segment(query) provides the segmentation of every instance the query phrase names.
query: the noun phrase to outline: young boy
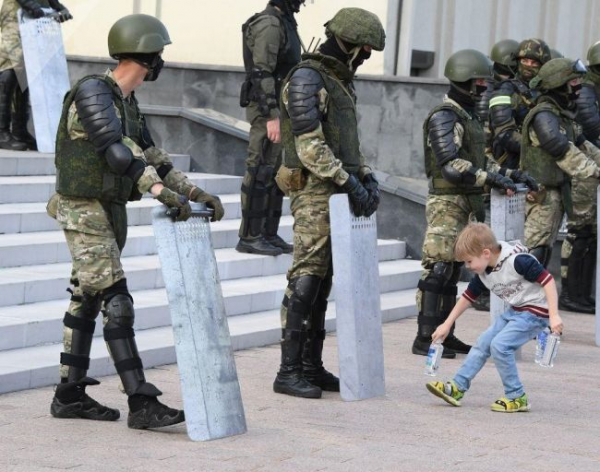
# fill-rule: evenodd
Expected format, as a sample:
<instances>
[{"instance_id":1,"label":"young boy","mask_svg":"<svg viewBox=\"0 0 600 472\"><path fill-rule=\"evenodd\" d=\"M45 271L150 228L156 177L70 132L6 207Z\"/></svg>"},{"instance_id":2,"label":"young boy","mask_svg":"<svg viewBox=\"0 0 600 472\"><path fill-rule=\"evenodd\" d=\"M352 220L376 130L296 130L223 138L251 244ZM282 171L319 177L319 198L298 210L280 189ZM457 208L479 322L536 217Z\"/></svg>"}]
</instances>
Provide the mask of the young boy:
<instances>
[{"instance_id":1,"label":"young boy","mask_svg":"<svg viewBox=\"0 0 600 472\"><path fill-rule=\"evenodd\" d=\"M454 406L460 406L460 401L470 386L471 382L491 355L504 385L505 396L495 401L491 406L492 411L511 413L530 410L530 406L518 374L515 359L515 351L549 325L553 333L562 334L563 324L557 308L557 290L553 277L524 246L497 240L489 227L481 222L468 225L458 236L455 246L455 258L465 262L467 268L476 273L468 287L444 323L438 327L432 336L432 342L445 339L453 324L480 294L486 288L511 305L510 309L497 318L493 324L478 339L451 382L429 382L426 386L429 391Z\"/></svg>"}]
</instances>

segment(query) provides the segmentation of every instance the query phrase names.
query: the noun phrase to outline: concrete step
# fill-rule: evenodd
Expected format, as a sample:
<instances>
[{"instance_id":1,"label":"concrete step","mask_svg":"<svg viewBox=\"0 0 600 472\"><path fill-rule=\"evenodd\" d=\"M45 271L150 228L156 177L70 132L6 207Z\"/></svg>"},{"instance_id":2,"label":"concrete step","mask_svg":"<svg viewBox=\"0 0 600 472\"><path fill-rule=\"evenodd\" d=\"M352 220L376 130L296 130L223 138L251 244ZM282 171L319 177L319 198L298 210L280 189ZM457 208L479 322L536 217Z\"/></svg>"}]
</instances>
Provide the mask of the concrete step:
<instances>
[{"instance_id":1,"label":"concrete step","mask_svg":"<svg viewBox=\"0 0 600 472\"><path fill-rule=\"evenodd\" d=\"M55 175L56 171L55 164L55 157L54 153L43 153L31 151L14 151L0 150L0 160L2 164L0 167L0 176L26 176ZM177 154L170 154L174 167L186 172L190 169L190 165L191 159L189 155Z\"/></svg>"},{"instance_id":2,"label":"concrete step","mask_svg":"<svg viewBox=\"0 0 600 472\"><path fill-rule=\"evenodd\" d=\"M54 231L59 229L56 221L48 216L46 212L46 202L39 202L35 203L17 203L0 205L0 234L33 233L31 232ZM152 222L151 211L159 202L149 198L145 198L140 201L127 203L127 210L129 227L144 225L150 225ZM237 219L241 218L241 204L239 192L234 194L219 194L225 210L224 220ZM285 197L282 209L284 215L290 215L289 199Z\"/></svg>"},{"instance_id":3,"label":"concrete step","mask_svg":"<svg viewBox=\"0 0 600 472\"><path fill-rule=\"evenodd\" d=\"M0 204L11 203L21 203L46 202L55 191L55 176L41 175L33 176L0 176ZM188 177L198 186L210 193L217 194L224 194L239 193L241 186L242 178L236 176L200 173L189 173Z\"/></svg>"},{"instance_id":4,"label":"concrete step","mask_svg":"<svg viewBox=\"0 0 600 472\"><path fill-rule=\"evenodd\" d=\"M24 348L0 352L0 394L15 391L50 385L58 381L58 363L62 346L61 342L55 344ZM266 311L228 318L232 343L234 350L246 349L275 343L279 341L281 331L278 309ZM136 339L145 368L174 363L176 360L171 326L136 331ZM381 298L382 317L384 321L392 321L416 315L414 289L385 293ZM97 377L115 374L114 368L104 343L96 339L92 348L89 375ZM330 303L326 327L328 331L335 331L335 303ZM277 366L273 365L274 374Z\"/></svg>"},{"instance_id":5,"label":"concrete step","mask_svg":"<svg viewBox=\"0 0 600 472\"><path fill-rule=\"evenodd\" d=\"M62 319L68 304L68 300L62 299L26 305L10 306L0 308L0 351L14 349L19 349L47 343L53 343L62 341ZM227 316L232 317L279 309L287 283L285 274L274 275L244 279L223 280L222 288ZM171 325L166 293L164 289L133 291L136 311L136 332ZM421 273L420 262L409 260L382 261L379 266L380 274L380 290L382 294L410 289L416 286ZM95 336L102 336L102 320L100 316L97 320ZM335 300L335 286L330 300Z\"/></svg>"},{"instance_id":6,"label":"concrete step","mask_svg":"<svg viewBox=\"0 0 600 472\"><path fill-rule=\"evenodd\" d=\"M66 300L65 290L69 285L69 277L71 270L71 262L7 268L0 270L0 306L19 305L59 299ZM275 257L254 255L239 253L232 248L215 249L220 279L224 280L280 274L285 274L291 265L292 255L283 255ZM124 257L122 262L130 291L147 290L164 287L160 265L157 254L148 256ZM405 258L406 243L398 241L378 240L379 260L391 260Z\"/></svg>"},{"instance_id":7,"label":"concrete step","mask_svg":"<svg viewBox=\"0 0 600 472\"><path fill-rule=\"evenodd\" d=\"M5 234L0 236L0 268L5 268L66 262L72 260L62 230L40 232ZM127 243L122 253L124 257L138 256L155 254L156 250L154 233L151 224L142 226L133 226L128 229ZM214 249L230 247L235 247L239 239L238 235L241 222L238 218L211 223L212 240ZM293 216L285 216L281 218L278 234L287 241L293 241Z\"/></svg>"}]
</instances>

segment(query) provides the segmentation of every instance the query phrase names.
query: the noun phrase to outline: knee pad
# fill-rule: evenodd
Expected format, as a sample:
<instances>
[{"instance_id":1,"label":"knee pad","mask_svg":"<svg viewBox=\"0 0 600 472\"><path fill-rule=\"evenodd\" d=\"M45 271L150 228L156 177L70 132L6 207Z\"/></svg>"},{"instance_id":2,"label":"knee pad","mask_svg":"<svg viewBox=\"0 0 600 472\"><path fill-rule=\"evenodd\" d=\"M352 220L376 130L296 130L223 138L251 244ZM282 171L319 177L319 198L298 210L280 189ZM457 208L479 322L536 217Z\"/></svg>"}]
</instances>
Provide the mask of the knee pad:
<instances>
[{"instance_id":1,"label":"knee pad","mask_svg":"<svg viewBox=\"0 0 600 472\"><path fill-rule=\"evenodd\" d=\"M103 292L102 296L104 303L104 314L106 318L105 330L115 327L125 327L132 328L134 321L134 313L133 300L128 291L125 279L121 279Z\"/></svg>"},{"instance_id":2,"label":"knee pad","mask_svg":"<svg viewBox=\"0 0 600 472\"><path fill-rule=\"evenodd\" d=\"M319 291L322 279L313 275L301 276L290 281L290 286L292 293L289 299L288 306L288 310L292 311L303 310L301 311L309 310L315 302Z\"/></svg>"}]
</instances>

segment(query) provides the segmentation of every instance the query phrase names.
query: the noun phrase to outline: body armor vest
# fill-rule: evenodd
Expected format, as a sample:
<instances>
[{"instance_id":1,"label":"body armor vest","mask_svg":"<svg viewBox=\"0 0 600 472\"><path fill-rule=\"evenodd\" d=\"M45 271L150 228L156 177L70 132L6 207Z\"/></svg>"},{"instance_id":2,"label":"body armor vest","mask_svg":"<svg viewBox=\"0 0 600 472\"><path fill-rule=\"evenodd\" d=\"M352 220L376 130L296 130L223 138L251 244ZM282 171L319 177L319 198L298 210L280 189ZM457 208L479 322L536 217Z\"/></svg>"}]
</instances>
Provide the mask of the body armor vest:
<instances>
[{"instance_id":1,"label":"body armor vest","mask_svg":"<svg viewBox=\"0 0 600 472\"><path fill-rule=\"evenodd\" d=\"M351 82L344 84L337 76L332 69L340 66L345 67L349 75L351 72L337 60L333 58L316 54L308 54L304 56L305 60L290 72L290 77L298 68L311 68L318 72L322 78L329 97L327 110L322 119L322 127L326 143L333 153L335 157L341 161L344 169L349 173L356 174L360 166L360 147L358 133L358 126L354 91L351 86ZM281 106L281 117L282 139L285 151L283 161L285 166L289 168L300 168L304 167L297 154L289 115L285 106Z\"/></svg>"},{"instance_id":2,"label":"body armor vest","mask_svg":"<svg viewBox=\"0 0 600 472\"><path fill-rule=\"evenodd\" d=\"M519 131L520 131L527 115L534 106L535 104L535 100L539 94L535 91L530 89L527 85L520 80L515 78L510 80L518 95L518 102L514 111L514 117Z\"/></svg>"},{"instance_id":3,"label":"body armor vest","mask_svg":"<svg viewBox=\"0 0 600 472\"><path fill-rule=\"evenodd\" d=\"M535 178L538 183L550 188L562 187L566 180L566 176L556 163L557 159L542 148L533 146L529 137L529 133L533 119L539 113L543 111L548 111L556 115L560 122L560 127L566 131L567 139L572 142L575 142L575 130L573 124L573 119L563 114L562 109L549 98L542 101L530 112L523 125L521 159L521 168Z\"/></svg>"},{"instance_id":4,"label":"body armor vest","mask_svg":"<svg viewBox=\"0 0 600 472\"><path fill-rule=\"evenodd\" d=\"M277 64L272 73L275 82L276 96L280 97L281 85L282 81L288 74L301 60L301 43L297 28L297 24L293 18L280 12L272 6L270 4L264 11L256 14L247 20L242 27L243 37L243 57L247 80L249 80L251 72L254 67L253 54L246 41L246 35L248 27L258 18L264 15L268 15L276 17L284 30L285 36L284 44L280 46L277 58Z\"/></svg>"},{"instance_id":5,"label":"body armor vest","mask_svg":"<svg viewBox=\"0 0 600 472\"><path fill-rule=\"evenodd\" d=\"M486 166L485 143L485 136L483 128L479 120L460 108L450 103L443 103L432 110L424 122L423 129L424 150L426 175L431 180L430 193L438 195L447 194L482 194L484 190L480 187L461 185L455 185L444 179L441 172L441 168L431 146L428 145L429 123L432 116L437 112L441 110L449 110L457 115L461 124L464 128L464 133L462 141L462 145L458 153L458 158L471 162L473 166L484 170Z\"/></svg>"},{"instance_id":6,"label":"body armor vest","mask_svg":"<svg viewBox=\"0 0 600 472\"><path fill-rule=\"evenodd\" d=\"M141 198L132 179L124 175L118 175L111 170L105 158L97 153L94 146L90 141L82 139L72 140L69 135L68 126L68 117L69 111L79 87L84 81L92 78L102 80L111 88L115 105L119 111L123 128L123 135L130 138L144 149L148 147L145 143L145 121L138 108L137 101L132 93L130 100L124 100L118 86L112 79L105 75L95 75L85 77L74 86L65 98L57 135L55 164L57 170L56 191L62 195L66 196L97 199L107 203L125 204L128 200Z\"/></svg>"}]
</instances>

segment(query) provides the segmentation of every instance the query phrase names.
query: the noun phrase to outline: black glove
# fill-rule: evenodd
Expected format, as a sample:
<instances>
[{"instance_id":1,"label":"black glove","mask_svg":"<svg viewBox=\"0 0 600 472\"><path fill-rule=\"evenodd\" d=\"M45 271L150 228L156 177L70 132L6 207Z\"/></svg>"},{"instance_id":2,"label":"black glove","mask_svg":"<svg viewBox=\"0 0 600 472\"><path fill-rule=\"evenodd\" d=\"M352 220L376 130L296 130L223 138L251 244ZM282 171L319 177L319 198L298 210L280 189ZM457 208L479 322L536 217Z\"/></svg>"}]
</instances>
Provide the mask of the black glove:
<instances>
[{"instance_id":1,"label":"black glove","mask_svg":"<svg viewBox=\"0 0 600 472\"><path fill-rule=\"evenodd\" d=\"M34 7L30 9L25 9L26 13L30 16L37 19L45 16L45 13L42 8L38 6L39 7Z\"/></svg>"},{"instance_id":2,"label":"black glove","mask_svg":"<svg viewBox=\"0 0 600 472\"><path fill-rule=\"evenodd\" d=\"M170 208L178 209L178 214L175 221L186 221L191 216L192 212L191 206L189 204L188 198L173 191L165 187L161 190L160 194L156 198L157 200L165 205Z\"/></svg>"},{"instance_id":3,"label":"black glove","mask_svg":"<svg viewBox=\"0 0 600 472\"><path fill-rule=\"evenodd\" d=\"M508 190L515 192L517 191L516 185L511 178L502 175L498 173L491 172L487 172L487 177L485 183L493 187L507 191Z\"/></svg>"},{"instance_id":4,"label":"black glove","mask_svg":"<svg viewBox=\"0 0 600 472\"><path fill-rule=\"evenodd\" d=\"M215 195L211 195L197 187L193 189L190 195L192 201L201 203L205 203L207 207L214 210L213 216L211 219L213 222L221 220L223 217L225 212L221 201L219 197Z\"/></svg>"},{"instance_id":5,"label":"black glove","mask_svg":"<svg viewBox=\"0 0 600 472\"><path fill-rule=\"evenodd\" d=\"M58 22L62 23L69 20L73 19L73 17L69 11L68 9L64 8L53 15L53 19L54 17Z\"/></svg>"},{"instance_id":6,"label":"black glove","mask_svg":"<svg viewBox=\"0 0 600 472\"><path fill-rule=\"evenodd\" d=\"M375 177L374 173L369 173L363 178L362 183L367 190L378 204L380 203L380 195L379 184Z\"/></svg>"},{"instance_id":7,"label":"black glove","mask_svg":"<svg viewBox=\"0 0 600 472\"><path fill-rule=\"evenodd\" d=\"M518 170L510 170L510 177L514 182L521 183L525 184L530 190L535 192L539 191L539 187L535 179L529 175L525 172Z\"/></svg>"},{"instance_id":8,"label":"black glove","mask_svg":"<svg viewBox=\"0 0 600 472\"><path fill-rule=\"evenodd\" d=\"M374 201L373 197L368 192L365 188L354 175L350 175L346 182L342 186L342 188L349 196L353 212L357 217L364 216L366 211L373 205Z\"/></svg>"},{"instance_id":9,"label":"black glove","mask_svg":"<svg viewBox=\"0 0 600 472\"><path fill-rule=\"evenodd\" d=\"M579 146L583 145L586 140L586 138L584 134L581 134L577 136L574 143L576 147L581 147Z\"/></svg>"}]
</instances>

